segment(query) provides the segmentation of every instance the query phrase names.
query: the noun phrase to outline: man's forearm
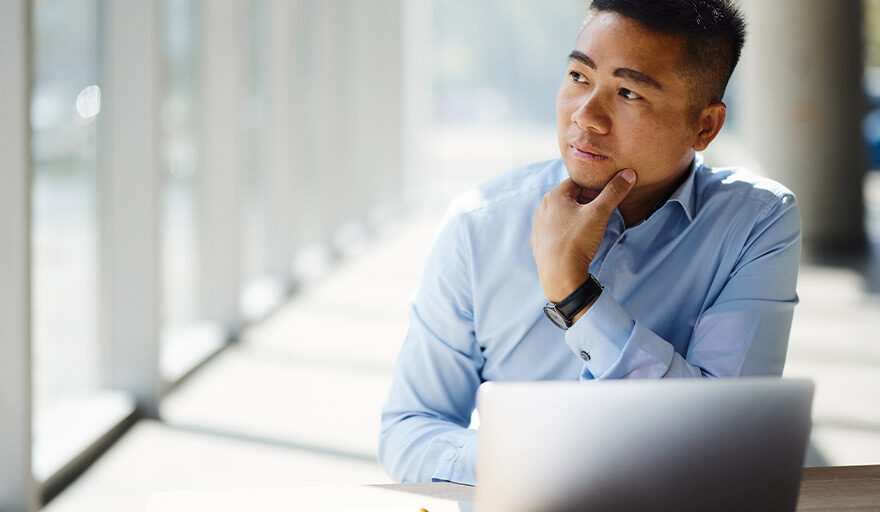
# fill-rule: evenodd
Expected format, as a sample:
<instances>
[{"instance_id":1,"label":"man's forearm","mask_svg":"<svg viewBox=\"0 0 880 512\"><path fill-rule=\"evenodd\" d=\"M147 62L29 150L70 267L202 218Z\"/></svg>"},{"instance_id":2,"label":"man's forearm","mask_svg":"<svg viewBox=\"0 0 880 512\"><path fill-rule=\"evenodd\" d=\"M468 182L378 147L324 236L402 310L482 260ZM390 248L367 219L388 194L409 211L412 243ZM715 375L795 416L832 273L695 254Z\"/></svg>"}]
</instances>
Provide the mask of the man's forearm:
<instances>
[{"instance_id":1,"label":"man's forearm","mask_svg":"<svg viewBox=\"0 0 880 512\"><path fill-rule=\"evenodd\" d=\"M477 431L424 415L397 414L398 418L387 417L383 414L383 429L380 435L379 452L379 462L392 479L401 482L430 482L435 480L448 481L473 485L477 446Z\"/></svg>"}]
</instances>

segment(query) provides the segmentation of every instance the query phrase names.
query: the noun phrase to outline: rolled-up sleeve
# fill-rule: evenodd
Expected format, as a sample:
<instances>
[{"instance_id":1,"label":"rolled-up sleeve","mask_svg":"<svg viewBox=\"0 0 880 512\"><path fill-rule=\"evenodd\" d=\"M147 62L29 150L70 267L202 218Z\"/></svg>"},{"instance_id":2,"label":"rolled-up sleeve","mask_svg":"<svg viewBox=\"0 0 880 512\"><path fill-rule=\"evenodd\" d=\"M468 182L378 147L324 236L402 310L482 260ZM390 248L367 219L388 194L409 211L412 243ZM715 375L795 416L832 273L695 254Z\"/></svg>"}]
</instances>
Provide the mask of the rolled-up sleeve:
<instances>
[{"instance_id":1,"label":"rolled-up sleeve","mask_svg":"<svg viewBox=\"0 0 880 512\"><path fill-rule=\"evenodd\" d=\"M627 313L609 290L605 290L593 305L566 333L566 343L575 354L585 361L582 377L603 379L767 375L782 375L794 308L797 303L796 284L801 248L801 223L795 199L789 194L763 209L720 293L702 313L695 325L685 354L677 353L673 346Z\"/></svg>"}]
</instances>

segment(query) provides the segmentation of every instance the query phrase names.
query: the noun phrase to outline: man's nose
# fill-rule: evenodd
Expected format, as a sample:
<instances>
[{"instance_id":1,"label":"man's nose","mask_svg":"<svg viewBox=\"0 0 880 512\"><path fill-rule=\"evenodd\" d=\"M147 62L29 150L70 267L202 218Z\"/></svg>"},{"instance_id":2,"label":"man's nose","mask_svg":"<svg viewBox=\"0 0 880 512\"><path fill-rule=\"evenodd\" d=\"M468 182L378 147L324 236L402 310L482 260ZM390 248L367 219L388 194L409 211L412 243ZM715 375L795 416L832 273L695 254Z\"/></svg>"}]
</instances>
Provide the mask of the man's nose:
<instances>
[{"instance_id":1,"label":"man's nose","mask_svg":"<svg viewBox=\"0 0 880 512\"><path fill-rule=\"evenodd\" d=\"M580 99L580 103L575 111L571 114L571 121L577 125L584 131L591 131L600 134L607 134L611 125L611 120L600 91L595 90Z\"/></svg>"}]
</instances>

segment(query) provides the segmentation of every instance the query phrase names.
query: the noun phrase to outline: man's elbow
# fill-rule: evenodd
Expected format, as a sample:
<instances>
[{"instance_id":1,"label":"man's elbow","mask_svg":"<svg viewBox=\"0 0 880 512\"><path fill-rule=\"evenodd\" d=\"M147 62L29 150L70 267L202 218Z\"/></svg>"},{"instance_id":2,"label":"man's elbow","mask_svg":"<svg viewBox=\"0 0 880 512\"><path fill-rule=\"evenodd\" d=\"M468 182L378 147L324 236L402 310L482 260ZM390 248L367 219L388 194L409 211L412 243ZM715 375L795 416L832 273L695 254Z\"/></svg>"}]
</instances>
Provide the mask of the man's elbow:
<instances>
[{"instance_id":1,"label":"man's elbow","mask_svg":"<svg viewBox=\"0 0 880 512\"><path fill-rule=\"evenodd\" d=\"M396 423L388 425L384 421L378 439L378 448L377 457L380 466L383 470L392 480L403 483L407 481L406 474L405 453L405 448L400 446L399 435L395 435L395 427L399 425Z\"/></svg>"},{"instance_id":2,"label":"man's elbow","mask_svg":"<svg viewBox=\"0 0 880 512\"><path fill-rule=\"evenodd\" d=\"M387 475L396 481L400 481L394 473L393 468L393 457L389 448L390 444L389 435L387 431L383 428L379 435L378 442L378 448L377 457L379 465Z\"/></svg>"}]
</instances>

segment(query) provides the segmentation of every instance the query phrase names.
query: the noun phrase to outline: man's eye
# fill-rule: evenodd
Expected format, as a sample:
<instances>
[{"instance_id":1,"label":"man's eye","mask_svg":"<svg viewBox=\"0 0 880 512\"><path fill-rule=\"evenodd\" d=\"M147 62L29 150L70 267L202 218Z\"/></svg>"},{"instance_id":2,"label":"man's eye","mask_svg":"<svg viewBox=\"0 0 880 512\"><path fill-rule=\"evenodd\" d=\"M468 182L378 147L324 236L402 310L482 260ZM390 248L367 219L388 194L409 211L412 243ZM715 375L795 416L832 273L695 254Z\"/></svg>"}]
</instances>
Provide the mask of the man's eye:
<instances>
[{"instance_id":1,"label":"man's eye","mask_svg":"<svg viewBox=\"0 0 880 512\"><path fill-rule=\"evenodd\" d=\"M641 99L641 96L630 90L624 88L620 90L619 94L623 97L627 99L635 100L636 99Z\"/></svg>"},{"instance_id":2,"label":"man's eye","mask_svg":"<svg viewBox=\"0 0 880 512\"><path fill-rule=\"evenodd\" d=\"M571 71L570 70L569 75L574 82L579 83L587 83L586 79L583 75L576 71Z\"/></svg>"}]
</instances>

